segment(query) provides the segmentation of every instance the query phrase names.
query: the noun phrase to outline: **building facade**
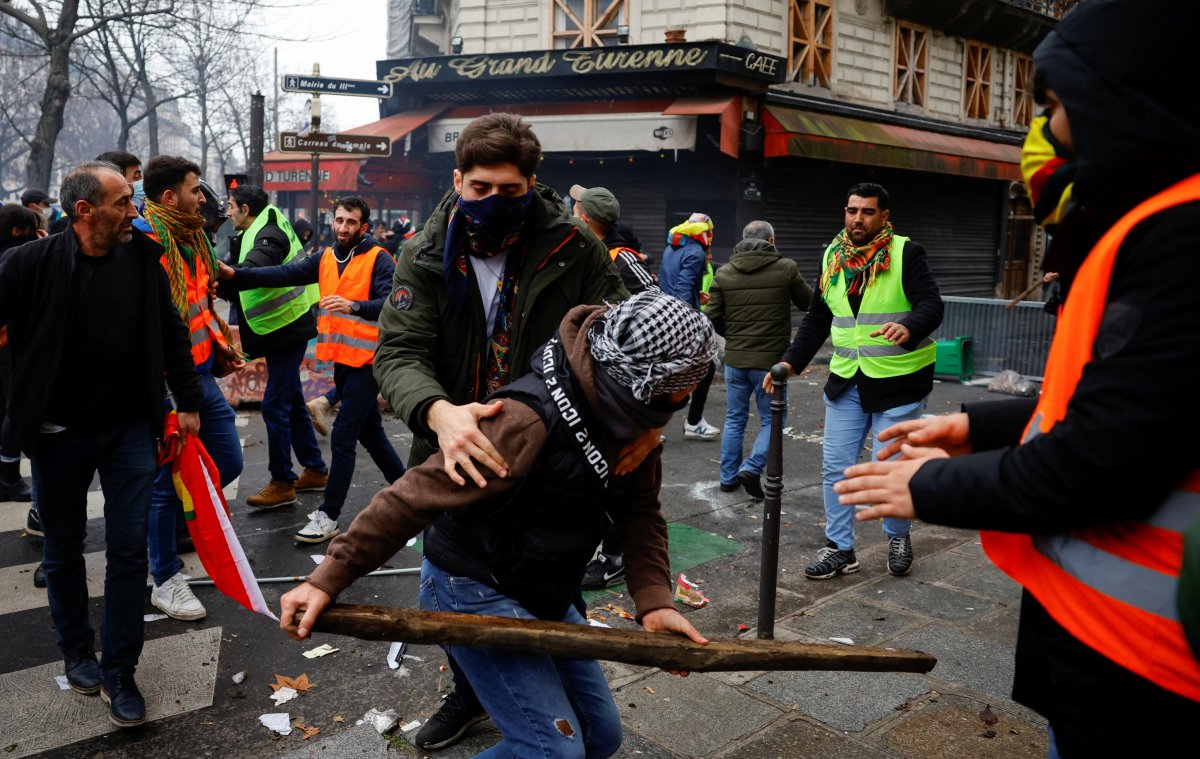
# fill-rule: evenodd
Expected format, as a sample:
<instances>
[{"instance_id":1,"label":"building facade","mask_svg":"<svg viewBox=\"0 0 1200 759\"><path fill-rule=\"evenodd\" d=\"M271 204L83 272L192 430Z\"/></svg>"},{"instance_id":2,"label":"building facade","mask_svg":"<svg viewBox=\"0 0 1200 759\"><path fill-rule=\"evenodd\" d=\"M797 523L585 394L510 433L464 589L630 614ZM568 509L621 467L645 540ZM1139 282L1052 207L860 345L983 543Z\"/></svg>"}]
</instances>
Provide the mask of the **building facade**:
<instances>
[{"instance_id":1,"label":"building facade","mask_svg":"<svg viewBox=\"0 0 1200 759\"><path fill-rule=\"evenodd\" d=\"M408 197L423 210L432 207L449 184L457 131L476 115L498 110L519 112L532 123L545 149L537 179L564 194L572 184L608 186L650 254L660 251L668 228L694 210L710 214L716 224L715 260L726 260L746 221L765 217L777 227L779 248L813 278L823 249L841 227L845 190L857 181L878 181L890 190L895 229L926 244L944 293L982 296L1015 294L1036 276L1036 236L1019 178L1020 143L1034 114L1032 50L1073 2L1039 0L401 0L389 5L389 59L377 64L378 77L394 83L397 95L381 104L381 122L360 127L365 134L389 133L399 140L391 158L364 162L360 176L424 178Z\"/></svg>"}]
</instances>

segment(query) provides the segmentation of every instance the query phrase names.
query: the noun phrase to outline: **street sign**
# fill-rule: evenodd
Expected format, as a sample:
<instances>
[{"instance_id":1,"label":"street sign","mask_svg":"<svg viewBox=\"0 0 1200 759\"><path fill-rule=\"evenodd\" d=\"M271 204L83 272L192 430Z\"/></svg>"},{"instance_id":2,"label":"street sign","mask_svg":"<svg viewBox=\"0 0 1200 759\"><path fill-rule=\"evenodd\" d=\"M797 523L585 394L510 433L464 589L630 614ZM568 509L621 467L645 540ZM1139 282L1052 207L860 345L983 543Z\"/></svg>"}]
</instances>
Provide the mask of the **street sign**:
<instances>
[{"instance_id":1,"label":"street sign","mask_svg":"<svg viewBox=\"0 0 1200 759\"><path fill-rule=\"evenodd\" d=\"M392 97L392 83L376 80L341 79L309 75L282 75L282 90L290 92L297 92L372 97L386 99Z\"/></svg>"},{"instance_id":2,"label":"street sign","mask_svg":"<svg viewBox=\"0 0 1200 759\"><path fill-rule=\"evenodd\" d=\"M336 133L310 132L307 136L296 132L281 132L279 143L281 152L387 157L391 156L391 139L385 136L340 134Z\"/></svg>"}]
</instances>

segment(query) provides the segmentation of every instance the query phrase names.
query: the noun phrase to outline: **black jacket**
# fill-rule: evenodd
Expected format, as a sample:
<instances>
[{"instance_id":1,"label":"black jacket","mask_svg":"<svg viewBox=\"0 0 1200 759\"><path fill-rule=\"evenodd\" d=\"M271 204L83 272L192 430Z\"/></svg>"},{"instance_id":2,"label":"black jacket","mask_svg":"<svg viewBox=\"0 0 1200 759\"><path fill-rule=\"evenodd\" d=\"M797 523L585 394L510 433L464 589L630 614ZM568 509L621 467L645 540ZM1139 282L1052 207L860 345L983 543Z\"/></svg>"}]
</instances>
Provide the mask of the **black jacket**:
<instances>
[{"instance_id":1,"label":"black jacket","mask_svg":"<svg viewBox=\"0 0 1200 759\"><path fill-rule=\"evenodd\" d=\"M221 296L230 300L236 313L242 347L249 358L256 358L271 353L290 351L308 343L317 334L315 306L294 321L267 334L260 335L252 330L244 316L244 311L238 293L231 288L222 286ZM255 237L254 245L244 258L235 268L241 270L282 265L290 251L290 240L272 220L268 220ZM237 261L244 232L240 232L231 241L231 259ZM298 258L304 257L302 252Z\"/></svg>"},{"instance_id":2,"label":"black jacket","mask_svg":"<svg viewBox=\"0 0 1200 759\"><path fill-rule=\"evenodd\" d=\"M975 456L927 461L909 483L918 518L946 525L1039 534L1118 522L1150 513L1185 474L1200 465L1194 442L1200 411L1194 400L1196 370L1200 367L1200 343L1189 330L1200 321L1200 262L1196 241L1200 228L1200 203L1189 203L1152 216L1130 230L1117 254L1091 361L1085 366L1063 420L1025 445L1017 445L1034 401L987 403L967 407ZM1067 15L1036 51L1036 66L1066 108L1079 162L1072 205L1058 229L1055 264L1048 264L1068 286L1096 240L1134 205L1200 170L1200 100L1178 96L1176 73L1191 66L1190 38L1200 23L1200 7L1157 0L1091 1ZM1164 744L1189 737L1200 706L1130 673L1069 635L1027 592L1022 607L1013 698L1048 717L1063 757L1109 755L1142 744L1147 724Z\"/></svg>"},{"instance_id":3,"label":"black jacket","mask_svg":"<svg viewBox=\"0 0 1200 759\"><path fill-rule=\"evenodd\" d=\"M59 368L78 244L74 230L63 232L6 251L0 263L0 323L8 323L13 362L13 384L7 412L23 449L31 450L37 439ZM129 379L144 385L144 412L157 436L161 431L165 395L164 374L175 396L179 411L195 412L201 408L201 392L190 350L188 331L173 304L167 278L159 261L163 249L135 228L130 245L143 262L145 301L144 331L129 338L145 340L147 374ZM118 371L106 366L98 371Z\"/></svg>"}]
</instances>

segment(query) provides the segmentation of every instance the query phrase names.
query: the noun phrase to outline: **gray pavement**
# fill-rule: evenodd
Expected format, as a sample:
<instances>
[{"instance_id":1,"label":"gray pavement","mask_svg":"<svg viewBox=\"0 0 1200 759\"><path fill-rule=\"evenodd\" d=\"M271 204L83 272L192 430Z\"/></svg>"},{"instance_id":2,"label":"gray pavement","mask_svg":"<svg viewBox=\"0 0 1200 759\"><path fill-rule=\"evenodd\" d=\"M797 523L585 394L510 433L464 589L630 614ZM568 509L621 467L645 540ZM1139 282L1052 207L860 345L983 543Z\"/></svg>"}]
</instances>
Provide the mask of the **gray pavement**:
<instances>
[{"instance_id":1,"label":"gray pavement","mask_svg":"<svg viewBox=\"0 0 1200 759\"><path fill-rule=\"evenodd\" d=\"M932 673L756 672L700 674L681 679L652 668L604 663L627 734L618 756L675 759L811 757L1042 757L1047 749L1044 720L1010 700L1019 588L987 562L975 533L916 523L912 532L917 561L910 577L893 578L885 570L886 542L877 523L858 525L859 573L827 581L808 581L801 572L823 544L820 475L823 367L815 367L790 382L775 637L814 643L849 637L855 644L920 649L939 658ZM150 638L214 628L220 631L216 681L200 708L153 721L139 730L110 732L38 754L56 757L406 757L468 758L494 744L499 737L489 721L475 727L461 744L436 753L418 751L399 728L386 738L358 719L370 708L395 709L402 725L429 718L450 681L437 648L412 646L402 668L391 670L385 662L386 645L324 635L300 645L271 629L271 624L201 589L210 617L196 625L169 620L146 625ZM700 631L709 636L754 635L758 604L758 572L762 505L741 493L722 494L717 487L718 442L684 440L678 417L665 434L663 511L682 544L672 558L712 601L705 609L682 608ZM251 514L241 502L266 481L262 420L254 412L246 429L246 467L233 519L260 576L305 573L316 550L291 545L290 537L310 504L306 501L288 514ZM342 596L348 602L416 606L416 581L405 576L363 579ZM27 657L6 661L1 673L54 661L45 609L23 612L23 630L37 623ZM962 401L988 398L982 388L939 382L930 399L931 414L954 410ZM306 672L317 687L276 708L266 687L276 673L294 676ZM633 627L612 610L633 608L620 587L591 595L590 609L615 627ZM299 730L280 738L258 724L258 714L284 711L321 731L307 740ZM380 475L362 455L346 516L364 507ZM706 418L722 427L725 389L718 381L711 390ZM325 641L342 649L326 658L304 659L299 653ZM411 437L399 422L386 422L403 454ZM388 564L398 567L417 566L420 555L406 549ZM157 669L144 660L138 679L152 680ZM272 605L290 584L265 589ZM234 687L229 677L247 670L247 683ZM979 715L986 709L998 719L987 725ZM0 617L0 635L10 634L5 617Z\"/></svg>"}]
</instances>

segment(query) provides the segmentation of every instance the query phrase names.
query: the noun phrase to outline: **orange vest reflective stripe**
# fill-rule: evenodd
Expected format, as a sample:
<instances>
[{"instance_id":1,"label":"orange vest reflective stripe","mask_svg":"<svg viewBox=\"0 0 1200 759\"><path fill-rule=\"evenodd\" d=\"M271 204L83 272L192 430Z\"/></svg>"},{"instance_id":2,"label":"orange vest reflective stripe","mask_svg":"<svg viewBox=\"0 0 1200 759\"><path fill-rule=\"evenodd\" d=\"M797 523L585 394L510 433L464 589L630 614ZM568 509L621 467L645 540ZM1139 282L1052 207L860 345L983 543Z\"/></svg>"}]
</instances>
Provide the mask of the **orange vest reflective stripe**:
<instances>
[{"instance_id":1,"label":"orange vest reflective stripe","mask_svg":"<svg viewBox=\"0 0 1200 759\"><path fill-rule=\"evenodd\" d=\"M983 547L993 562L1035 596L1053 618L1076 638L1119 665L1183 697L1200 701L1200 664L1192 654L1179 619L1176 594L1183 553L1182 531L1200 516L1200 469L1195 469L1179 483L1150 516L1140 519L1047 535L983 532ZM1083 371L1092 358L1092 350L1105 309L1111 275L1118 250L1129 231L1145 219L1179 204L1200 201L1199 173L1149 199L1130 211L1100 239L1079 270L1060 316L1048 358L1040 401L1025 431L1024 443L1051 430L1064 416Z\"/></svg>"},{"instance_id":2,"label":"orange vest reflective stripe","mask_svg":"<svg viewBox=\"0 0 1200 759\"><path fill-rule=\"evenodd\" d=\"M324 309L318 309L318 341L315 358L355 367L360 367L372 364L379 334L378 323L352 314L330 312ZM326 249L320 264L319 275L320 296L338 295L352 301L369 300L376 255L382 252L387 256L387 251L378 245L367 251L354 255L340 275L332 247Z\"/></svg>"},{"instance_id":3,"label":"orange vest reflective stripe","mask_svg":"<svg viewBox=\"0 0 1200 759\"><path fill-rule=\"evenodd\" d=\"M228 347L219 325L211 309L210 290L211 277L206 264L202 257L198 256L195 261L196 265L195 275L185 261L183 266L188 308L187 321L194 364L199 367L210 359L212 352L212 340L216 340L220 345ZM165 253L160 259L160 264L169 272Z\"/></svg>"}]
</instances>

